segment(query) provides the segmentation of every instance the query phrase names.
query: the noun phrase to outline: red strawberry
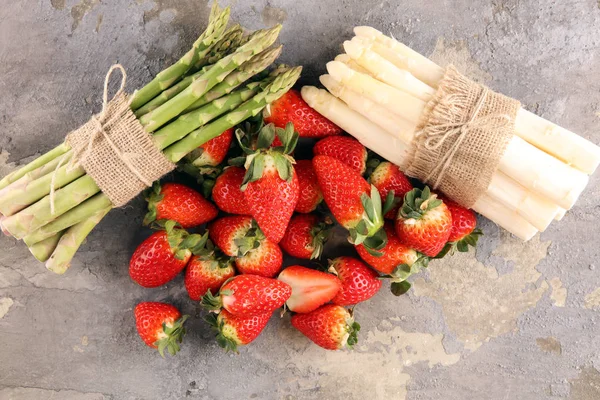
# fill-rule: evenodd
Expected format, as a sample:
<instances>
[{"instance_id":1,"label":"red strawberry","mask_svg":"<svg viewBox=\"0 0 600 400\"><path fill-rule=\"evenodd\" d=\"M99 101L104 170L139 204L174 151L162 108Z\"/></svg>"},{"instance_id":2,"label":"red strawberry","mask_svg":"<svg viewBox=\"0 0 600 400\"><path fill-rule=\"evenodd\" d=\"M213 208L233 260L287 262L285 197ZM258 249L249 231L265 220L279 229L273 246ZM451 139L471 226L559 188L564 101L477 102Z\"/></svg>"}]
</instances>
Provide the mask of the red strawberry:
<instances>
[{"instance_id":1,"label":"red strawberry","mask_svg":"<svg viewBox=\"0 0 600 400\"><path fill-rule=\"evenodd\" d=\"M218 219L209 226L209 234L211 239L218 248L228 256L233 257L244 255L252 248L257 245L254 240L259 231L255 223L251 217L245 216L229 216Z\"/></svg>"},{"instance_id":2,"label":"red strawberry","mask_svg":"<svg viewBox=\"0 0 600 400\"><path fill-rule=\"evenodd\" d=\"M271 125L265 126L259 133L257 150L248 156L246 163L247 170L242 187L247 202L252 215L267 238L275 243L279 243L283 236L298 201L299 195L298 179L293 167L294 159L289 155L293 150L299 138L290 123L285 129L275 128ZM269 147L274 139L275 131L281 138L285 146L276 148Z\"/></svg>"},{"instance_id":3,"label":"red strawberry","mask_svg":"<svg viewBox=\"0 0 600 400\"><path fill-rule=\"evenodd\" d=\"M357 343L357 334L360 329L360 325L355 322L351 312L338 305L328 304L308 314L296 314L291 319L292 325L317 345L328 350L339 350L346 346L351 347Z\"/></svg>"},{"instance_id":4,"label":"red strawberry","mask_svg":"<svg viewBox=\"0 0 600 400\"><path fill-rule=\"evenodd\" d=\"M222 174L218 177L212 190L212 198L218 208L225 212L232 214L245 215L249 215L250 213L249 208L244 195L240 188L242 184L245 173L244 169L240 167L229 167L224 170Z\"/></svg>"},{"instance_id":5,"label":"red strawberry","mask_svg":"<svg viewBox=\"0 0 600 400\"><path fill-rule=\"evenodd\" d=\"M144 302L139 304L135 307L134 312L138 334L147 345L158 350L162 357L166 348L171 355L175 355L180 349L179 345L182 341L185 331L183 325L189 316L185 315L182 317L178 309L171 305L157 302Z\"/></svg>"},{"instance_id":6,"label":"red strawberry","mask_svg":"<svg viewBox=\"0 0 600 400\"><path fill-rule=\"evenodd\" d=\"M323 195L317 181L317 178L311 160L297 160L294 168L297 174L300 191L300 195L294 211L301 213L309 213L315 210L317 207L323 200Z\"/></svg>"},{"instance_id":7,"label":"red strawberry","mask_svg":"<svg viewBox=\"0 0 600 400\"><path fill-rule=\"evenodd\" d=\"M217 166L223 162L230 148L233 137L234 128L232 128L225 131L220 135L208 141L191 154L192 164L198 167Z\"/></svg>"},{"instance_id":8,"label":"red strawberry","mask_svg":"<svg viewBox=\"0 0 600 400\"><path fill-rule=\"evenodd\" d=\"M337 136L333 137L328 137L317 142L313 149L314 156L323 155L335 158L356 170L360 175L364 174L366 170L367 158L368 154L366 148L357 140L348 136Z\"/></svg>"},{"instance_id":9,"label":"red strawberry","mask_svg":"<svg viewBox=\"0 0 600 400\"><path fill-rule=\"evenodd\" d=\"M406 176L400 170L397 166L389 162L382 162L374 170L370 177L370 183L378 189L381 198L386 200L389 192L394 191L394 205L392 209L384 215L387 220L388 219L395 220L400 206L406 193L414 188Z\"/></svg>"},{"instance_id":10,"label":"red strawberry","mask_svg":"<svg viewBox=\"0 0 600 400\"><path fill-rule=\"evenodd\" d=\"M315 310L324 304L330 301L337 295L341 288L341 282L335 275L323 272L300 266L290 266L283 270L279 276L278 279L290 285L292 289L292 294L286 303L289 310L299 313L308 313Z\"/></svg>"},{"instance_id":11,"label":"red strawberry","mask_svg":"<svg viewBox=\"0 0 600 400\"><path fill-rule=\"evenodd\" d=\"M327 240L329 236L329 224L325 222L320 221L319 217L313 214L299 214L292 217L285 235L279 245L291 256L303 259L313 259L320 258L322 253L324 244Z\"/></svg>"},{"instance_id":12,"label":"red strawberry","mask_svg":"<svg viewBox=\"0 0 600 400\"><path fill-rule=\"evenodd\" d=\"M244 345L248 344L256 339L267 325L272 313L265 313L247 317L243 316L237 316L232 314L226 310L222 310L219 314L210 314L206 317L206 321L218 332L216 338L218 344L227 351L232 351L237 352L238 345Z\"/></svg>"},{"instance_id":13,"label":"red strawberry","mask_svg":"<svg viewBox=\"0 0 600 400\"><path fill-rule=\"evenodd\" d=\"M314 156L313 164L325 201L335 218L342 226L350 231L351 241L355 244L359 244L371 237L376 237L380 234L384 222L381 201L378 191L374 186L370 186L360 174L350 167L337 159L327 156Z\"/></svg>"},{"instance_id":14,"label":"red strawberry","mask_svg":"<svg viewBox=\"0 0 600 400\"><path fill-rule=\"evenodd\" d=\"M218 211L216 207L208 201L199 193L187 186L175 183L165 183L162 186L157 182L147 194L148 207L148 211L143 223L147 225L157 220L172 220L177 222L184 228L190 228L199 226L217 217Z\"/></svg>"},{"instance_id":15,"label":"red strawberry","mask_svg":"<svg viewBox=\"0 0 600 400\"><path fill-rule=\"evenodd\" d=\"M242 316L250 316L267 313L271 313L285 303L291 295L291 287L287 284L277 280L254 275L238 275L227 282L222 286L218 296L213 296L208 291L202 300L203 306L209 310L217 311L222 308L235 315Z\"/></svg>"},{"instance_id":16,"label":"red strawberry","mask_svg":"<svg viewBox=\"0 0 600 400\"><path fill-rule=\"evenodd\" d=\"M185 230L175 227L173 221L167 221L166 230L156 232L139 245L132 256L129 269L130 277L141 286L149 288L160 286L167 283L176 277L186 266L193 253L201 250L206 243L207 235L190 235Z\"/></svg>"},{"instance_id":17,"label":"red strawberry","mask_svg":"<svg viewBox=\"0 0 600 400\"><path fill-rule=\"evenodd\" d=\"M251 274L271 278L275 277L281 270L283 259L282 251L278 245L265 238L260 241L259 246L249 251L246 255L236 258L235 261L238 271L243 274Z\"/></svg>"},{"instance_id":18,"label":"red strawberry","mask_svg":"<svg viewBox=\"0 0 600 400\"><path fill-rule=\"evenodd\" d=\"M220 288L227 280L235 275L235 271L233 267L233 261L212 247L209 242L211 249L200 255L193 256L187 265L184 282L186 289L191 300L198 301L210 290L212 294L216 294Z\"/></svg>"},{"instance_id":19,"label":"red strawberry","mask_svg":"<svg viewBox=\"0 0 600 400\"><path fill-rule=\"evenodd\" d=\"M471 210L461 206L453 201L443 197L443 200L450 212L452 217L452 226L448 242L442 251L437 256L439 259L449 252L453 252L455 249L461 252L468 252L469 246L475 247L479 238L482 234L481 230L477 229L476 228L477 221L475 213Z\"/></svg>"},{"instance_id":20,"label":"red strawberry","mask_svg":"<svg viewBox=\"0 0 600 400\"><path fill-rule=\"evenodd\" d=\"M264 119L266 123L273 123L276 127L283 128L290 122L293 123L300 136L305 137L316 138L341 134L343 130L310 107L302 98L300 94L297 90L292 89L270 105L270 115Z\"/></svg>"},{"instance_id":21,"label":"red strawberry","mask_svg":"<svg viewBox=\"0 0 600 400\"><path fill-rule=\"evenodd\" d=\"M409 276L419 272L422 267L427 267L429 258L421 255L403 244L396 235L393 224L387 221L384 228L387 235L387 244L382 248L376 251L368 248L363 245L356 246L357 251L362 259L375 269L391 279L392 283L391 287L392 291L395 295L400 295L406 293L410 287L410 283L406 281Z\"/></svg>"},{"instance_id":22,"label":"red strawberry","mask_svg":"<svg viewBox=\"0 0 600 400\"><path fill-rule=\"evenodd\" d=\"M353 305L367 300L373 296L380 290L382 283L377 273L371 269L361 261L351 257L340 257L331 261L329 271L336 274L341 281L342 287L340 291L333 300L334 304L345 306L346 305Z\"/></svg>"},{"instance_id":23,"label":"red strawberry","mask_svg":"<svg viewBox=\"0 0 600 400\"><path fill-rule=\"evenodd\" d=\"M422 191L419 189L414 189L405 195L404 202L398 213L398 217L395 223L396 232L399 238L405 245L418 251L430 257L434 257L438 255L448 240L452 226L452 216L446 204L442 200L437 199L437 195L431 193L429 188L425 187Z\"/></svg>"}]
</instances>

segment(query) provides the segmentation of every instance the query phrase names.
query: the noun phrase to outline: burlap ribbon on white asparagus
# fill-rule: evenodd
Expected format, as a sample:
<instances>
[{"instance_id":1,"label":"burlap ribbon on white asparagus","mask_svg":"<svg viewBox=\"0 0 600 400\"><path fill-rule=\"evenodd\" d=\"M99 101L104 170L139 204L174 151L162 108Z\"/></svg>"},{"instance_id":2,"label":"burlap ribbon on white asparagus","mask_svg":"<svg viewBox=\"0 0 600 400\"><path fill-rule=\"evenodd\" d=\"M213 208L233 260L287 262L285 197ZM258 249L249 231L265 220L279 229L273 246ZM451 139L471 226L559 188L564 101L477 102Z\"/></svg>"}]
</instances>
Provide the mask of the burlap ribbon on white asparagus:
<instances>
[{"instance_id":1,"label":"burlap ribbon on white asparagus","mask_svg":"<svg viewBox=\"0 0 600 400\"><path fill-rule=\"evenodd\" d=\"M102 110L98 115L93 115L87 123L67 135L65 141L74 151L67 168L71 170L81 166L116 208L123 206L158 179L175 169L176 165L168 160L155 145L151 136L147 133L130 108L130 98L124 91L126 80L126 73L123 67L118 64L111 67L105 78ZM108 100L108 87L112 73L117 69L121 71L122 77L120 88L112 99ZM51 189L51 207L54 208L54 182Z\"/></svg>"},{"instance_id":2,"label":"burlap ribbon on white asparagus","mask_svg":"<svg viewBox=\"0 0 600 400\"><path fill-rule=\"evenodd\" d=\"M514 122L520 106L520 102L495 92L467 78L458 72L451 64L446 70L444 77L432 99L427 104L418 127L409 157L403 168L408 175L417 178L462 205L469 208L473 206L481 195L485 193L489 185L509 142L514 137Z\"/></svg>"}]
</instances>

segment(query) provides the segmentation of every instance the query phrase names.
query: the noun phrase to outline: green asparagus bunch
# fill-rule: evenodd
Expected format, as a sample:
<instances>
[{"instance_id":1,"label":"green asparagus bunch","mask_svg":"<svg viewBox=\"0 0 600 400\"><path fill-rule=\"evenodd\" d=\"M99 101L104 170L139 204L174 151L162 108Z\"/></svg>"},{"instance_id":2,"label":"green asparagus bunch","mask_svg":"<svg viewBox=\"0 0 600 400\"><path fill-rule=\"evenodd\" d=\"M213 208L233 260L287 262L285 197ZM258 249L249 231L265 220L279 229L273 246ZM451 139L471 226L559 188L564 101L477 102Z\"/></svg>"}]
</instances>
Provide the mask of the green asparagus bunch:
<instances>
[{"instance_id":1,"label":"green asparagus bunch","mask_svg":"<svg viewBox=\"0 0 600 400\"><path fill-rule=\"evenodd\" d=\"M278 36L281 26L257 31L244 37L238 24L226 30L230 12L228 8L221 10L215 2L207 29L181 59L160 73L148 84L134 93L131 107L141 123L152 136L156 145L170 161L177 162L200 146L248 118L257 115L265 107L288 91L299 78L301 68L279 67L262 79L256 80L256 76L269 67L281 53L281 47L270 48ZM63 274L68 268L76 252L92 230L114 206L81 167L73 169L66 165L72 156L71 148L64 143L27 165L0 180L0 225L5 233L25 242L36 259L46 263L48 270ZM54 194L54 213L50 208L50 196L51 186L57 189Z\"/></svg>"}]
</instances>

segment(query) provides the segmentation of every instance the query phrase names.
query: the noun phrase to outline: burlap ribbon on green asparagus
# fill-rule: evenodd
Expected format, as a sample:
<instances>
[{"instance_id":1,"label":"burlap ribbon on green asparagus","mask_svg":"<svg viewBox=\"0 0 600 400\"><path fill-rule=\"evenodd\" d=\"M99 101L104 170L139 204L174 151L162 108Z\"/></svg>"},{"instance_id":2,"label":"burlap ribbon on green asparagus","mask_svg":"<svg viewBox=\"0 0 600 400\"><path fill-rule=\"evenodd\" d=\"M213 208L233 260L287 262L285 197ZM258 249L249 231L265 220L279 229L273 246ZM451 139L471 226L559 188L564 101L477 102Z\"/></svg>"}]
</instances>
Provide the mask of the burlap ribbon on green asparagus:
<instances>
[{"instance_id":1,"label":"burlap ribbon on green asparagus","mask_svg":"<svg viewBox=\"0 0 600 400\"><path fill-rule=\"evenodd\" d=\"M76 130L68 134L65 140L73 150L73 156L70 161L72 167L82 166L87 174L91 177L104 194L108 197L115 207L123 206L155 181L175 169L176 165L169 161L155 145L150 134L146 132L131 110L129 97L124 91L126 76L124 68L120 65L113 65L109 71L105 80L102 111ZM111 75L118 68L122 74L121 86L113 98L109 102L108 95L108 86Z\"/></svg>"},{"instance_id":2,"label":"burlap ribbon on green asparagus","mask_svg":"<svg viewBox=\"0 0 600 400\"><path fill-rule=\"evenodd\" d=\"M514 135L514 122L521 103L498 93L463 76L451 65L446 69L445 74L434 96L428 103L419 124L410 157L403 169L407 174L420 180L438 190L465 207L471 208L480 196L485 193L498 166L508 144Z\"/></svg>"}]
</instances>

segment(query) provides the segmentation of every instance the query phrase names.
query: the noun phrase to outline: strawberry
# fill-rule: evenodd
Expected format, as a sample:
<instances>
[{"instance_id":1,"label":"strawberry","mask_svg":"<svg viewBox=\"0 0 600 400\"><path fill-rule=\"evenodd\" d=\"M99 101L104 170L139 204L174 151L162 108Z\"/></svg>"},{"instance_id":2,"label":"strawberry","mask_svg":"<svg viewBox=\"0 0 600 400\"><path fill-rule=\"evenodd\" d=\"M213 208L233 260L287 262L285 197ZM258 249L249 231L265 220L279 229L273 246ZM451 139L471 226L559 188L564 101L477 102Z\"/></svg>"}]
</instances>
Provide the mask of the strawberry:
<instances>
[{"instance_id":1,"label":"strawberry","mask_svg":"<svg viewBox=\"0 0 600 400\"><path fill-rule=\"evenodd\" d=\"M298 140L298 135L291 124L287 124L286 129L276 128L272 125L268 125L262 128L258 137L257 150L252 150L244 146L240 139L240 144L248 154L246 161L246 174L241 188L244 194L252 215L267 238L275 243L279 243L283 236L298 201L299 193L298 178L293 167L294 159L289 155L293 150ZM285 146L272 148L270 146L274 139L276 133Z\"/></svg>"},{"instance_id":2,"label":"strawberry","mask_svg":"<svg viewBox=\"0 0 600 400\"><path fill-rule=\"evenodd\" d=\"M309 213L315 210L322 201L323 199L323 195L317 181L317 178L311 160L297 160L294 168L297 174L300 192L299 198L294 211L301 213Z\"/></svg>"},{"instance_id":3,"label":"strawberry","mask_svg":"<svg viewBox=\"0 0 600 400\"><path fill-rule=\"evenodd\" d=\"M319 217L313 214L298 214L291 219L284 237L279 245L291 256L303 259L315 259L320 258L323 250L324 243L328 240L330 231L331 222L320 221Z\"/></svg>"},{"instance_id":4,"label":"strawberry","mask_svg":"<svg viewBox=\"0 0 600 400\"><path fill-rule=\"evenodd\" d=\"M339 257L330 262L329 271L337 275L342 284L341 290L332 300L334 304L345 306L346 305L353 305L367 300L373 296L380 290L382 283L378 274L358 259L350 257Z\"/></svg>"},{"instance_id":5,"label":"strawberry","mask_svg":"<svg viewBox=\"0 0 600 400\"><path fill-rule=\"evenodd\" d=\"M349 230L351 242L355 244L363 243L368 237L377 239L369 242L378 242L378 245L368 244L373 248L379 247L386 241L382 236L383 232L382 228L384 221L381 200L379 193L374 186L370 186L366 180L355 170L337 159L327 156L314 156L313 161L314 169L326 203L336 220L345 228Z\"/></svg>"},{"instance_id":6,"label":"strawberry","mask_svg":"<svg viewBox=\"0 0 600 400\"><path fill-rule=\"evenodd\" d=\"M134 310L134 314L136 322L136 328L140 337L150 347L157 349L164 358L164 351L166 348L171 355L175 355L180 349L180 344L185 334L184 323L190 316L184 315L183 317L177 308L168 304L156 302L144 302L138 304Z\"/></svg>"},{"instance_id":7,"label":"strawberry","mask_svg":"<svg viewBox=\"0 0 600 400\"><path fill-rule=\"evenodd\" d=\"M197 253L203 249L207 240L207 234L201 236L196 234L190 235L184 230L175 226L174 221L166 221L165 229L154 233L138 246L131 258L129 270L130 276L136 283L147 288L157 287L167 283L173 279L185 268L193 253Z\"/></svg>"},{"instance_id":8,"label":"strawberry","mask_svg":"<svg viewBox=\"0 0 600 400\"><path fill-rule=\"evenodd\" d=\"M225 131L220 135L210 140L202 145L190 155L190 159L193 159L192 164L198 167L215 167L222 163L225 159L230 148L232 142L234 130L232 128Z\"/></svg>"},{"instance_id":9,"label":"strawberry","mask_svg":"<svg viewBox=\"0 0 600 400\"><path fill-rule=\"evenodd\" d=\"M256 339L267 325L272 313L267 313L259 314L247 317L245 316L237 316L232 314L226 310L222 310L219 314L210 313L205 319L217 332L216 340L219 345L227 351L237 352L238 345L246 345Z\"/></svg>"},{"instance_id":10,"label":"strawberry","mask_svg":"<svg viewBox=\"0 0 600 400\"><path fill-rule=\"evenodd\" d=\"M453 253L455 249L461 252L468 252L470 246L475 247L479 238L483 233L478 229L476 229L477 220L475 214L472 210L468 209L449 199L443 197L443 200L450 212L452 217L452 226L448 242L440 253L435 258L441 258L449 252Z\"/></svg>"},{"instance_id":11,"label":"strawberry","mask_svg":"<svg viewBox=\"0 0 600 400\"><path fill-rule=\"evenodd\" d=\"M387 237L387 244L376 252L362 245L356 246L356 250L363 260L386 277L391 279L391 286L392 292L396 295L404 294L410 288L410 284L406 280L409 276L419 272L422 267L427 267L429 258L420 254L404 245L396 235L393 224L387 221L384 227Z\"/></svg>"},{"instance_id":12,"label":"strawberry","mask_svg":"<svg viewBox=\"0 0 600 400\"><path fill-rule=\"evenodd\" d=\"M367 158L368 156L366 148L357 140L352 137L346 136L336 136L322 139L314 145L313 152L314 156L322 155L335 158L351 167L361 175L365 173L367 165Z\"/></svg>"},{"instance_id":13,"label":"strawberry","mask_svg":"<svg viewBox=\"0 0 600 400\"><path fill-rule=\"evenodd\" d=\"M438 255L448 240L452 226L452 216L446 204L435 195L431 193L429 187L426 187L422 190L418 189L414 189L405 195L403 204L399 211L395 226L396 232L399 238L405 245L418 251L430 257L434 257Z\"/></svg>"},{"instance_id":14,"label":"strawberry","mask_svg":"<svg viewBox=\"0 0 600 400\"><path fill-rule=\"evenodd\" d=\"M213 311L220 311L222 308L235 315L240 316L251 316L260 314L271 313L285 303L291 295L291 288L287 283L272 279L254 275L238 275L231 279L222 286L218 296L214 296L208 291L202 299L202 305L207 309Z\"/></svg>"},{"instance_id":15,"label":"strawberry","mask_svg":"<svg viewBox=\"0 0 600 400\"><path fill-rule=\"evenodd\" d=\"M361 325L355 322L351 312L338 305L328 304L308 314L296 314L291 319L292 325L317 345L328 350L338 350L347 346L350 348L357 343L357 335Z\"/></svg>"},{"instance_id":16,"label":"strawberry","mask_svg":"<svg viewBox=\"0 0 600 400\"><path fill-rule=\"evenodd\" d=\"M283 262L283 255L279 246L266 238L263 238L258 246L243 256L235 258L236 267L241 274L248 274L257 275L269 278L275 277L281 270Z\"/></svg>"},{"instance_id":17,"label":"strawberry","mask_svg":"<svg viewBox=\"0 0 600 400\"><path fill-rule=\"evenodd\" d=\"M244 169L240 167L228 167L223 172L216 180L215 184L212 190L212 198L219 209L230 214L249 215L249 208L244 195L240 188L242 184L245 173Z\"/></svg>"},{"instance_id":18,"label":"strawberry","mask_svg":"<svg viewBox=\"0 0 600 400\"><path fill-rule=\"evenodd\" d=\"M235 272L231 258L226 257L215 248L209 240L207 246L207 250L201 254L193 256L187 265L184 282L186 289L191 300L199 301L203 295L209 291L213 294L217 293L222 285L230 278L234 276Z\"/></svg>"},{"instance_id":19,"label":"strawberry","mask_svg":"<svg viewBox=\"0 0 600 400\"><path fill-rule=\"evenodd\" d=\"M283 128L291 121L301 137L317 138L334 135L339 135L343 132L339 127L311 108L302 98L299 91L292 89L270 105L270 115L265 118L265 123L273 123L276 127Z\"/></svg>"},{"instance_id":20,"label":"strawberry","mask_svg":"<svg viewBox=\"0 0 600 400\"><path fill-rule=\"evenodd\" d=\"M378 189L381 198L387 200L388 193L393 192L394 201L393 208L384 215L385 219L395 220L400 206L406 193L414 188L406 176L400 170L397 166L389 162L381 162L375 169L370 176L370 183Z\"/></svg>"},{"instance_id":21,"label":"strawberry","mask_svg":"<svg viewBox=\"0 0 600 400\"><path fill-rule=\"evenodd\" d=\"M147 225L155 221L168 220L172 220L178 223L184 228L190 228L199 226L217 217L218 211L216 207L208 201L199 193L187 186L175 183L166 183L162 186L157 182L153 186L146 194L146 199L148 202L148 212L144 219L144 224Z\"/></svg>"},{"instance_id":22,"label":"strawberry","mask_svg":"<svg viewBox=\"0 0 600 400\"><path fill-rule=\"evenodd\" d=\"M337 295L341 288L341 282L335 275L323 272L300 266L290 266L283 270L279 276L278 279L290 285L292 289L291 297L287 300L286 304L288 309L294 312L301 313L308 313L315 310L324 304L330 301Z\"/></svg>"},{"instance_id":23,"label":"strawberry","mask_svg":"<svg viewBox=\"0 0 600 400\"><path fill-rule=\"evenodd\" d=\"M260 233L253 219L248 216L227 216L214 221L209 227L209 234L211 239L218 248L228 256L233 257L245 255L251 249L258 245L256 242L257 237Z\"/></svg>"}]
</instances>

